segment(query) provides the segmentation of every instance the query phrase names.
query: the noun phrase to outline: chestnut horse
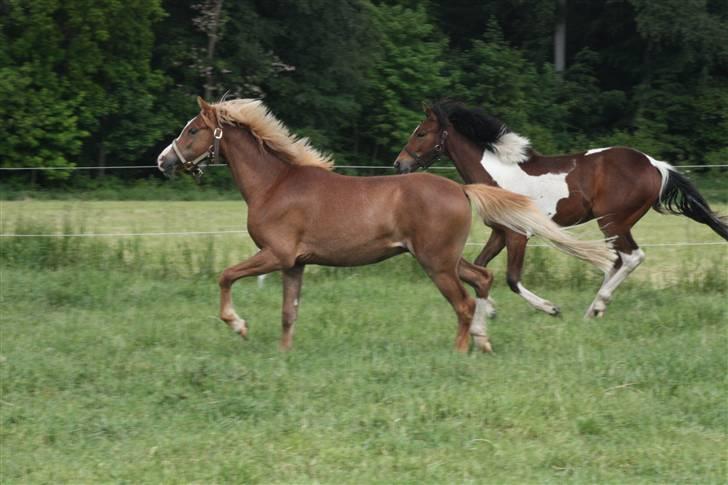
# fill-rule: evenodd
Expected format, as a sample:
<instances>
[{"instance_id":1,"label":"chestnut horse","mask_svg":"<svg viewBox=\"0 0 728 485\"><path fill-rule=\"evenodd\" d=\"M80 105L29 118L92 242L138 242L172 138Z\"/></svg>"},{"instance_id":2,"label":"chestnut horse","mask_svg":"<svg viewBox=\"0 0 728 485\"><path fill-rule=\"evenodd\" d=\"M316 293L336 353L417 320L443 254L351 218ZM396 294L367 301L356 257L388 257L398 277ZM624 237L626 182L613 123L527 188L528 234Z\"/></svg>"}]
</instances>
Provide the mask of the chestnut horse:
<instances>
[{"instance_id":1,"label":"chestnut horse","mask_svg":"<svg viewBox=\"0 0 728 485\"><path fill-rule=\"evenodd\" d=\"M569 155L543 156L531 148L527 139L509 130L506 125L479 109L470 109L457 102L445 101L426 108L426 118L415 129L393 165L402 173L429 167L441 154L450 157L465 183L480 183L500 187L531 197L543 213L562 226L569 226L596 219L601 231L609 238L613 238L619 256L605 276L598 293L586 313L586 317L603 316L614 291L644 259L644 254L632 237L631 228L651 208L664 213L683 214L696 221L706 224L728 241L728 226L725 219L716 215L691 183L672 166L633 149L624 147L600 148ZM486 266L503 248L507 248L507 281L511 289L537 308L551 314L558 314L558 307L527 290L520 280L528 236L495 223L491 236L475 262L478 266Z\"/></svg>"},{"instance_id":2,"label":"chestnut horse","mask_svg":"<svg viewBox=\"0 0 728 485\"><path fill-rule=\"evenodd\" d=\"M305 264L352 266L374 263L404 252L412 254L454 309L459 323L455 347L460 351L468 350L471 334L479 350L491 351L486 331L485 310L492 277L489 271L464 260L461 256L470 229L472 201L483 219L521 233L534 233L542 235L564 250L604 267L612 265L612 251L602 242L579 241L568 235L541 213L528 198L502 189L480 185L463 186L441 177L425 174L378 177L352 177L333 173L331 160L311 147L306 139L297 139L257 100L231 100L211 105L198 98L201 111L184 128L179 136L158 157L158 166L166 174L172 174L178 165L198 175L199 165L208 154L217 159L218 151L227 161L235 182L248 206L248 233L260 250L249 259L224 270L219 280L221 291L221 319L243 337L247 337L248 325L233 309L231 287L236 280L280 270L283 276L282 333L280 348L291 348ZM475 288L477 303L466 291L460 280Z\"/></svg>"}]
</instances>

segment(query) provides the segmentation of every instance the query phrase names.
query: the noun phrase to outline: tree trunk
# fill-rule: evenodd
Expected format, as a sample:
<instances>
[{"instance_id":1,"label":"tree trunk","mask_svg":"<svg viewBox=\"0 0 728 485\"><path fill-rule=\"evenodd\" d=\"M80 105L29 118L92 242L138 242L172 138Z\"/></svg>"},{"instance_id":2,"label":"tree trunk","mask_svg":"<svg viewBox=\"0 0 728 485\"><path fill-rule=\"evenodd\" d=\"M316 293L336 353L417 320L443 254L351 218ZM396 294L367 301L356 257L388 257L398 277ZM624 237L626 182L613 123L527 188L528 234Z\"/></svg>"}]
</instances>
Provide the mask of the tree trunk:
<instances>
[{"instance_id":1,"label":"tree trunk","mask_svg":"<svg viewBox=\"0 0 728 485\"><path fill-rule=\"evenodd\" d=\"M208 33L207 60L205 91L204 96L207 101L211 100L214 89L214 70L213 65L215 48L218 38L223 0L217 0L213 6Z\"/></svg>"},{"instance_id":2,"label":"tree trunk","mask_svg":"<svg viewBox=\"0 0 728 485\"><path fill-rule=\"evenodd\" d=\"M566 0L558 0L556 16L556 21L554 39L554 64L556 72L563 72L566 66L566 12L567 14Z\"/></svg>"}]
</instances>

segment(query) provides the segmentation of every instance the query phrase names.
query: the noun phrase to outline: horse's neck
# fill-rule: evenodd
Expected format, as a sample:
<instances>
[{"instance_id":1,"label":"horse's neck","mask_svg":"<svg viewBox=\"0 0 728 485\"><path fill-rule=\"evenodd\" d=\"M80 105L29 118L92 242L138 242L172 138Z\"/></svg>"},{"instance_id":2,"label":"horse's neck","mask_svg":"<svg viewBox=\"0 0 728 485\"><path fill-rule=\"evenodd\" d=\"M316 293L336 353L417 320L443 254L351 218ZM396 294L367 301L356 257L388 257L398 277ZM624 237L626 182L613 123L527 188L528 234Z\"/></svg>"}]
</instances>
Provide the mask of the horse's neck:
<instances>
[{"instance_id":1,"label":"horse's neck","mask_svg":"<svg viewBox=\"0 0 728 485\"><path fill-rule=\"evenodd\" d=\"M282 174L289 168L288 164L276 157L274 153L261 148L256 139L246 130L235 126L226 128L221 149L225 158L228 162L233 178L243 197L249 205L256 200L264 199L266 193L271 189Z\"/></svg>"},{"instance_id":2,"label":"horse's neck","mask_svg":"<svg viewBox=\"0 0 728 485\"><path fill-rule=\"evenodd\" d=\"M466 183L477 183L495 184L490 174L485 170L481 164L484 150L456 131L452 127L447 142L447 149L448 153L460 175Z\"/></svg>"}]
</instances>

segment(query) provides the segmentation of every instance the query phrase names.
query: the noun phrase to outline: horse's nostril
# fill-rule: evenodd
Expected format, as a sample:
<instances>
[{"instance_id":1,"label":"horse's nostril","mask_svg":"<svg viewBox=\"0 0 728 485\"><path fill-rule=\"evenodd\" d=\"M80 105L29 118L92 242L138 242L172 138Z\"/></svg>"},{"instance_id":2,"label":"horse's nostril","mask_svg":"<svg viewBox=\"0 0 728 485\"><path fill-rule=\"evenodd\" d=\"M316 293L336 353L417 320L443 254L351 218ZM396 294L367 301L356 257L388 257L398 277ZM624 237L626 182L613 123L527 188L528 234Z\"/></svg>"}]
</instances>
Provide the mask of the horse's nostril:
<instances>
[{"instance_id":1,"label":"horse's nostril","mask_svg":"<svg viewBox=\"0 0 728 485\"><path fill-rule=\"evenodd\" d=\"M400 169L400 163L399 161L395 161L394 166L395 169L398 170Z\"/></svg>"}]
</instances>

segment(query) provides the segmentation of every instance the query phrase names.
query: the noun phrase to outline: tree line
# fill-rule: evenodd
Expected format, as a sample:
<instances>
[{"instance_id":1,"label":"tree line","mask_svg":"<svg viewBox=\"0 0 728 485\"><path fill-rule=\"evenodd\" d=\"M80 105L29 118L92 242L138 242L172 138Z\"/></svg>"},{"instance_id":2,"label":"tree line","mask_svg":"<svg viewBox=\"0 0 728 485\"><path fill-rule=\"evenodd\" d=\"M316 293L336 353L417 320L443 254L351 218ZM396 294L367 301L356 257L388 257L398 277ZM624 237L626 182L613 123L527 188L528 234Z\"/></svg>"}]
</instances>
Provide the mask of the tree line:
<instances>
[{"instance_id":1,"label":"tree line","mask_svg":"<svg viewBox=\"0 0 728 485\"><path fill-rule=\"evenodd\" d=\"M195 95L214 101L226 93L235 97L259 97L296 133L310 137L317 147L334 153L339 164L359 163L389 165L422 116L421 102L448 97L482 107L531 140L539 152L552 153L619 144L632 146L678 165L728 162L728 3L724 0L526 0L423 0L203 0L188 2L155 0L1 0L0 7L0 162L3 167L148 164L196 112Z\"/></svg>"}]
</instances>

